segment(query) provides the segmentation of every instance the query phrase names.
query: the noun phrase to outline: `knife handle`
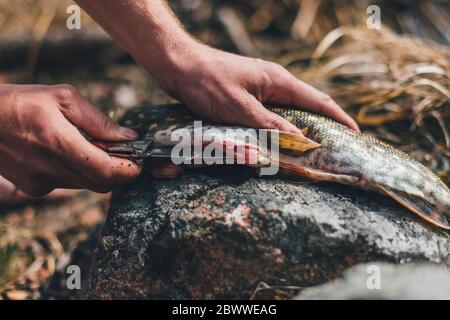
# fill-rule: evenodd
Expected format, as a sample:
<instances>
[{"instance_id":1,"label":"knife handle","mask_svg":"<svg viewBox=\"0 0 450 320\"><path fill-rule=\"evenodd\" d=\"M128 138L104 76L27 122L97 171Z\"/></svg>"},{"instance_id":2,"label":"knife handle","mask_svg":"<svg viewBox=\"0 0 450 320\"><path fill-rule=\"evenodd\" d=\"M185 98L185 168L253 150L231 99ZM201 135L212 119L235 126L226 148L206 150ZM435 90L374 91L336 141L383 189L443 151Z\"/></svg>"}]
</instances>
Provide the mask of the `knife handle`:
<instances>
[{"instance_id":1,"label":"knife handle","mask_svg":"<svg viewBox=\"0 0 450 320\"><path fill-rule=\"evenodd\" d=\"M135 140L137 141L119 142L92 141L91 142L92 144L112 156L129 159L143 159L149 156L145 153L149 147L149 142L144 140Z\"/></svg>"}]
</instances>

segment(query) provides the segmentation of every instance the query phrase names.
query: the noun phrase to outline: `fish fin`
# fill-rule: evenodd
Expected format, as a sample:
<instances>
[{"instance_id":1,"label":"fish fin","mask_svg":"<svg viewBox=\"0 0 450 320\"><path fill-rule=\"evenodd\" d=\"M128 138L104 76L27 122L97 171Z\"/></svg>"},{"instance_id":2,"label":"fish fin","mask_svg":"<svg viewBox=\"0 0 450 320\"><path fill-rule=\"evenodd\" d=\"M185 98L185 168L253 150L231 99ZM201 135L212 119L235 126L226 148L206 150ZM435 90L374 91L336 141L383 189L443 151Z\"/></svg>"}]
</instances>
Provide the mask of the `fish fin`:
<instances>
[{"instance_id":1,"label":"fish fin","mask_svg":"<svg viewBox=\"0 0 450 320\"><path fill-rule=\"evenodd\" d=\"M423 219L429 222L434 225L450 231L450 224L444 216L440 214L438 209L432 204L421 198L417 196L407 194L404 192L389 189L387 186L376 185L376 188L385 194L389 196L402 205Z\"/></svg>"},{"instance_id":2,"label":"fish fin","mask_svg":"<svg viewBox=\"0 0 450 320\"><path fill-rule=\"evenodd\" d=\"M295 166L291 164L285 163L280 163L280 168L283 173L297 175L306 178L311 181L321 182L320 181L334 182L348 185L352 185L359 184L361 180L358 177L350 175L326 172L305 167Z\"/></svg>"},{"instance_id":3,"label":"fish fin","mask_svg":"<svg viewBox=\"0 0 450 320\"><path fill-rule=\"evenodd\" d=\"M318 143L304 136L299 135L294 133L283 131L278 131L279 148L283 150L292 152L297 153L303 153L309 150L315 149L321 145ZM276 131L272 129L266 129L269 135L273 134Z\"/></svg>"}]
</instances>

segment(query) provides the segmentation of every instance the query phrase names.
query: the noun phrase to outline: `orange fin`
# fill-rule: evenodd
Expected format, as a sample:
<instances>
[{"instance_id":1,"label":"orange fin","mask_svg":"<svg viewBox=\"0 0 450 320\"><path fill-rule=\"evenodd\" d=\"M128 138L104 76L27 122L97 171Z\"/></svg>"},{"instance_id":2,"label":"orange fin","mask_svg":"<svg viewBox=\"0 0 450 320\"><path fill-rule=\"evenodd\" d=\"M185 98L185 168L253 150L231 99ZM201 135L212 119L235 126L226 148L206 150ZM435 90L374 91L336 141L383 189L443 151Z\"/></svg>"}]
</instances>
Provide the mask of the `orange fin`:
<instances>
[{"instance_id":1,"label":"orange fin","mask_svg":"<svg viewBox=\"0 0 450 320\"><path fill-rule=\"evenodd\" d=\"M283 150L292 152L297 153L303 153L310 150L320 147L321 145L308 138L294 133L282 131L278 131L279 148ZM275 130L269 129L267 131L269 135L273 134Z\"/></svg>"},{"instance_id":2,"label":"orange fin","mask_svg":"<svg viewBox=\"0 0 450 320\"><path fill-rule=\"evenodd\" d=\"M450 230L450 225L446 218L445 218L433 204L419 197L412 195L407 194L403 192L397 191L392 190L384 186L376 185L377 189L389 196L402 205L423 219L429 222L434 225L447 230Z\"/></svg>"},{"instance_id":3,"label":"orange fin","mask_svg":"<svg viewBox=\"0 0 450 320\"><path fill-rule=\"evenodd\" d=\"M280 168L281 172L287 174L287 175L291 174L299 176L306 178L311 181L321 182L320 181L334 182L348 185L352 185L359 184L360 180L359 178L351 175L341 174L326 172L305 167L301 167L286 163L280 163Z\"/></svg>"}]
</instances>

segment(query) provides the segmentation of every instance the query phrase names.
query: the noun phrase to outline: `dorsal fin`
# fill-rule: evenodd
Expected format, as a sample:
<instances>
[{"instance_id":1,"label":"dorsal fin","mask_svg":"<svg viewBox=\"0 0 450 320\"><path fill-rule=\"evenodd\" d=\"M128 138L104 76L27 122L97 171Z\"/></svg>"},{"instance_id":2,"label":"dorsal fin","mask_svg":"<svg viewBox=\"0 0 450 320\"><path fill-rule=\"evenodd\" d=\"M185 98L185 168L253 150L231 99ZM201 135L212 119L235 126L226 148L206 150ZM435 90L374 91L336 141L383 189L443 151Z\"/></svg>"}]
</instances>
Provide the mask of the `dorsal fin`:
<instances>
[{"instance_id":1,"label":"dorsal fin","mask_svg":"<svg viewBox=\"0 0 450 320\"><path fill-rule=\"evenodd\" d=\"M320 147L320 144L304 136L299 135L294 133L283 131L278 131L278 135L279 147L282 150L288 151L294 153L303 153L310 150ZM270 136L272 134L276 131L272 129L268 129L267 131Z\"/></svg>"}]
</instances>

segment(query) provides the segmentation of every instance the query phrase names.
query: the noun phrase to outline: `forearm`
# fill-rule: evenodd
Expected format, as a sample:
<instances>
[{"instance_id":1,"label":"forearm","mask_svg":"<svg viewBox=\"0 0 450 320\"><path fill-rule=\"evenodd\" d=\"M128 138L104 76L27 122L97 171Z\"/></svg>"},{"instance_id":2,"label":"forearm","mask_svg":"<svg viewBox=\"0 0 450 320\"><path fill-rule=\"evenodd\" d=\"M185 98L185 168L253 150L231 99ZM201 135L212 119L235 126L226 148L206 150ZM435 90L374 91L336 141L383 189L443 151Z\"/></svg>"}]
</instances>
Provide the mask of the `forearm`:
<instances>
[{"instance_id":1,"label":"forearm","mask_svg":"<svg viewBox=\"0 0 450 320\"><path fill-rule=\"evenodd\" d=\"M273 128L302 134L300 130L286 120L264 108L263 103L269 102L273 103L295 105L330 116L355 129L357 125L330 97L297 79L281 66L262 60L240 56L214 49L196 41L185 31L164 0L75 0L134 56L137 62L153 75L164 89L187 105L191 110L214 121L263 128Z\"/></svg>"},{"instance_id":2,"label":"forearm","mask_svg":"<svg viewBox=\"0 0 450 320\"><path fill-rule=\"evenodd\" d=\"M167 90L174 86L166 75L179 68L181 63L180 56L188 57L196 54L189 50L195 51L196 42L183 28L168 6L165 0L95 0L75 0L90 15L135 58L135 60L157 79Z\"/></svg>"}]
</instances>

